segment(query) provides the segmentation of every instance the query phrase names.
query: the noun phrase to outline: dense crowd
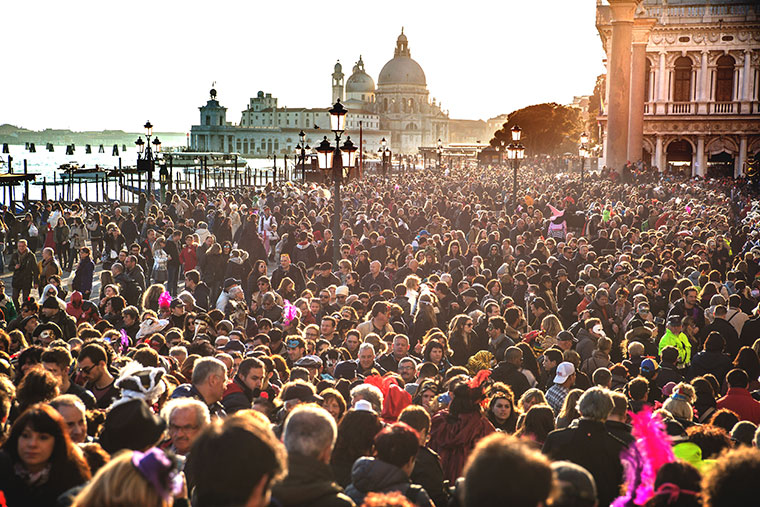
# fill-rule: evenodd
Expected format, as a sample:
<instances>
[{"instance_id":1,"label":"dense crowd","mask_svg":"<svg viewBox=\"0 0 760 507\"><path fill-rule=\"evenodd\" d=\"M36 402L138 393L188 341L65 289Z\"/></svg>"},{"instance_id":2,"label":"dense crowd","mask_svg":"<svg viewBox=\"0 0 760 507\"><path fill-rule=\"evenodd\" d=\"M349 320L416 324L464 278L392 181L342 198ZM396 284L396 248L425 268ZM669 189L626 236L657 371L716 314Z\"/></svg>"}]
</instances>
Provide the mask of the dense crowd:
<instances>
[{"instance_id":1,"label":"dense crowd","mask_svg":"<svg viewBox=\"0 0 760 507\"><path fill-rule=\"evenodd\" d=\"M465 167L440 172L411 170L388 179L372 176L344 185L339 239L332 234L333 206L328 186L291 184L228 191L167 193L165 203L144 194L136 205L35 202L20 218L3 206L0 218L0 268L12 271L0 284L0 505L151 506L499 506L740 506L760 503L760 400L760 202L752 189L733 180L690 180L630 167L620 175L604 171L586 180L529 165L521 169L515 202L506 169ZM340 261L333 262L334 242L339 241Z\"/></svg>"}]
</instances>

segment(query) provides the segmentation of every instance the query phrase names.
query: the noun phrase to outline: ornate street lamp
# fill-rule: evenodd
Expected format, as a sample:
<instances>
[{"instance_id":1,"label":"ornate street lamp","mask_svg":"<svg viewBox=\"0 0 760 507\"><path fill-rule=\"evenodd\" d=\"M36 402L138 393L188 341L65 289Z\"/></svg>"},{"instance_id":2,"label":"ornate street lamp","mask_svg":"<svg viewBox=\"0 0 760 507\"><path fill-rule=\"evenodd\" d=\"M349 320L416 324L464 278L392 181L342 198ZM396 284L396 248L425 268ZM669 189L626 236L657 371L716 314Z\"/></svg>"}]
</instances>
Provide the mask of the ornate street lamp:
<instances>
[{"instance_id":1,"label":"ornate street lamp","mask_svg":"<svg viewBox=\"0 0 760 507\"><path fill-rule=\"evenodd\" d=\"M301 161L302 177L302 182L305 182L305 168L306 152L312 149L310 146L306 144L306 135L302 129L298 134L300 142L296 147L296 152L300 157Z\"/></svg>"},{"instance_id":2,"label":"ornate street lamp","mask_svg":"<svg viewBox=\"0 0 760 507\"><path fill-rule=\"evenodd\" d=\"M441 164L441 158L443 149L442 140L439 138L437 141L437 145L436 149L437 155L437 168L440 172Z\"/></svg>"},{"instance_id":3,"label":"ornate street lamp","mask_svg":"<svg viewBox=\"0 0 760 507\"><path fill-rule=\"evenodd\" d=\"M581 193L584 187L585 173L585 159L590 157L590 152L588 144L589 139L588 134L584 132L581 134L580 139L579 154L581 162Z\"/></svg>"},{"instance_id":4,"label":"ornate street lamp","mask_svg":"<svg viewBox=\"0 0 760 507\"><path fill-rule=\"evenodd\" d=\"M319 168L324 171L325 175L333 177L333 192L334 212L332 228L333 238L333 262L335 267L340 259L340 227L342 216L341 186L348 175L348 171L354 165L357 148L348 137L341 147L340 139L345 130L345 123L347 111L338 99L333 107L329 110L331 130L335 135L335 147L332 146L326 136L316 148Z\"/></svg>"},{"instance_id":5,"label":"ornate street lamp","mask_svg":"<svg viewBox=\"0 0 760 507\"><path fill-rule=\"evenodd\" d=\"M378 151L381 153L382 161L382 174L384 178L387 176L388 170L388 162L392 160L392 152L387 146L387 142L385 138L382 138L381 143L381 147Z\"/></svg>"},{"instance_id":6,"label":"ornate street lamp","mask_svg":"<svg viewBox=\"0 0 760 507\"><path fill-rule=\"evenodd\" d=\"M147 176L147 188L149 196L152 192L153 174L155 168L156 156L161 150L161 143L157 136L151 143L151 137L153 136L153 126L149 120L144 124L146 141L139 137L135 143L137 145L138 153L137 167L140 172L145 172ZM151 144L154 146L151 149Z\"/></svg>"},{"instance_id":7,"label":"ornate street lamp","mask_svg":"<svg viewBox=\"0 0 760 507\"><path fill-rule=\"evenodd\" d=\"M517 202L517 171L521 162L525 156L525 147L520 143L521 135L521 130L519 126L515 125L511 130L512 134L512 142L507 147L507 156L512 166L513 172L513 202L516 208Z\"/></svg>"}]
</instances>

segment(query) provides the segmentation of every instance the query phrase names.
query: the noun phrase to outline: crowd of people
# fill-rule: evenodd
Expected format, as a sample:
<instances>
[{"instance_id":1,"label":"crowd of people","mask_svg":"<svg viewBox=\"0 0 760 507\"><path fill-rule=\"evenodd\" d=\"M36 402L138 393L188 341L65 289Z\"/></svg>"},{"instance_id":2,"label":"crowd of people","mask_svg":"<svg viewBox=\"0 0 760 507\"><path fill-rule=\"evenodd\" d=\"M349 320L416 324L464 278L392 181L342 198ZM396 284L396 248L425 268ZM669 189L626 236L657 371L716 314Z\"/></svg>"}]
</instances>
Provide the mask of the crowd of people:
<instances>
[{"instance_id":1,"label":"crowd of people","mask_svg":"<svg viewBox=\"0 0 760 507\"><path fill-rule=\"evenodd\" d=\"M316 184L167 193L165 202L142 194L137 205L39 202L19 218L3 207L0 216L0 265L13 273L0 280L0 506L361 506L694 506L717 507L760 503L760 429L760 200L753 189L733 180L682 179L635 170L615 179L607 172L585 180L529 165L521 169L516 202L505 169L467 166L440 173L413 170L392 178L368 177L344 185L340 237L332 235L333 205L328 187ZM662 449L659 461L648 450ZM337 240L341 259L333 258Z\"/></svg>"}]
</instances>

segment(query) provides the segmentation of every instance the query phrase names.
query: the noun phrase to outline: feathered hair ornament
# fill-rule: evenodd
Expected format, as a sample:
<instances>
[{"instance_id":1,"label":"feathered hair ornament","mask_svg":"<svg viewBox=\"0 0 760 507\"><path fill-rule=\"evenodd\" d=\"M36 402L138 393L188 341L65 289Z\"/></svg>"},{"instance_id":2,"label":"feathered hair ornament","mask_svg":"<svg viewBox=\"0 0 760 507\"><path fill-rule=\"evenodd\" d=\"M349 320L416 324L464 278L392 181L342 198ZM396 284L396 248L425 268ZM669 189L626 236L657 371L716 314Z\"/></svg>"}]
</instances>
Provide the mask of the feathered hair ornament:
<instances>
[{"instance_id":1,"label":"feathered hair ornament","mask_svg":"<svg viewBox=\"0 0 760 507\"><path fill-rule=\"evenodd\" d=\"M636 441L621 453L621 460L624 466L625 473L626 493L613 502L612 507L622 507L641 506L654 496L654 486L656 475L661 466L675 459L670 439L665 430L665 426L660 416L652 411L651 407L645 406L638 414L631 414L633 428L632 433Z\"/></svg>"},{"instance_id":2,"label":"feathered hair ornament","mask_svg":"<svg viewBox=\"0 0 760 507\"><path fill-rule=\"evenodd\" d=\"M121 351L122 353L126 351L129 347L129 343L130 343L128 335L125 329L122 328L120 332L120 341Z\"/></svg>"},{"instance_id":3,"label":"feathered hair ornament","mask_svg":"<svg viewBox=\"0 0 760 507\"><path fill-rule=\"evenodd\" d=\"M160 308L169 308L171 304L172 300L172 296L171 295L168 291L164 291L159 297L158 302Z\"/></svg>"},{"instance_id":4,"label":"feathered hair ornament","mask_svg":"<svg viewBox=\"0 0 760 507\"><path fill-rule=\"evenodd\" d=\"M283 324L287 326L291 321L297 317L298 311L297 307L296 307L287 300L286 299L284 303L283 314Z\"/></svg>"}]
</instances>

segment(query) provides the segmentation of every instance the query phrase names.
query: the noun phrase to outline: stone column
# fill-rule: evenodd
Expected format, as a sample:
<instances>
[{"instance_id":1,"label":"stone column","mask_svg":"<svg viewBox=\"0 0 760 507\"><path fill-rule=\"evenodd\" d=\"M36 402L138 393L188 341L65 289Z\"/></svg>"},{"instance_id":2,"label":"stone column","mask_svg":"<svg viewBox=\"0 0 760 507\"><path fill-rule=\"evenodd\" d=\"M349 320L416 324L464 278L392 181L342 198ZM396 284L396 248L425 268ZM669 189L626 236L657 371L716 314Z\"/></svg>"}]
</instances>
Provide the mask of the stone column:
<instances>
[{"instance_id":1,"label":"stone column","mask_svg":"<svg viewBox=\"0 0 760 507\"><path fill-rule=\"evenodd\" d=\"M666 58L666 52L663 51L659 53L658 81L657 90L657 94L655 108L656 114L665 114L665 104L668 99L667 90L667 81Z\"/></svg>"},{"instance_id":2,"label":"stone column","mask_svg":"<svg viewBox=\"0 0 760 507\"><path fill-rule=\"evenodd\" d=\"M704 136L700 135L697 139L697 148L696 155L695 168L694 173L699 176L704 177L706 173L706 169L705 146L705 140Z\"/></svg>"},{"instance_id":3,"label":"stone column","mask_svg":"<svg viewBox=\"0 0 760 507\"><path fill-rule=\"evenodd\" d=\"M750 89L752 72L751 67L751 59L752 49L746 49L744 53L744 60L743 79L742 88L740 109L742 113L749 113L750 111L748 103L751 99Z\"/></svg>"},{"instance_id":4,"label":"stone column","mask_svg":"<svg viewBox=\"0 0 760 507\"><path fill-rule=\"evenodd\" d=\"M741 135L740 140L739 151L734 170L734 177L739 177L745 174L745 167L744 167L747 157L747 147L748 141L746 135Z\"/></svg>"},{"instance_id":5,"label":"stone column","mask_svg":"<svg viewBox=\"0 0 760 507\"><path fill-rule=\"evenodd\" d=\"M608 108L607 165L610 169L620 172L627 159L628 128L630 97L631 55L632 36L635 10L641 0L609 0L612 26L611 50L608 56L608 73L609 85Z\"/></svg>"},{"instance_id":6,"label":"stone column","mask_svg":"<svg viewBox=\"0 0 760 507\"><path fill-rule=\"evenodd\" d=\"M701 52L701 63L699 79L698 81L699 85L699 92L697 96L697 102L698 114L706 114L708 113L707 109L709 100L708 93L709 95L709 78L708 59L709 53L706 49Z\"/></svg>"},{"instance_id":7,"label":"stone column","mask_svg":"<svg viewBox=\"0 0 760 507\"><path fill-rule=\"evenodd\" d=\"M634 21L633 32L630 95L629 120L627 147L627 159L634 163L642 158L643 148L643 133L646 80L646 50L649 39L649 35L656 22L655 18L636 18Z\"/></svg>"},{"instance_id":8,"label":"stone column","mask_svg":"<svg viewBox=\"0 0 760 507\"><path fill-rule=\"evenodd\" d=\"M663 139L662 135L657 134L656 137L655 151L653 164L657 166L659 172L662 172L664 168L663 147Z\"/></svg>"}]
</instances>

